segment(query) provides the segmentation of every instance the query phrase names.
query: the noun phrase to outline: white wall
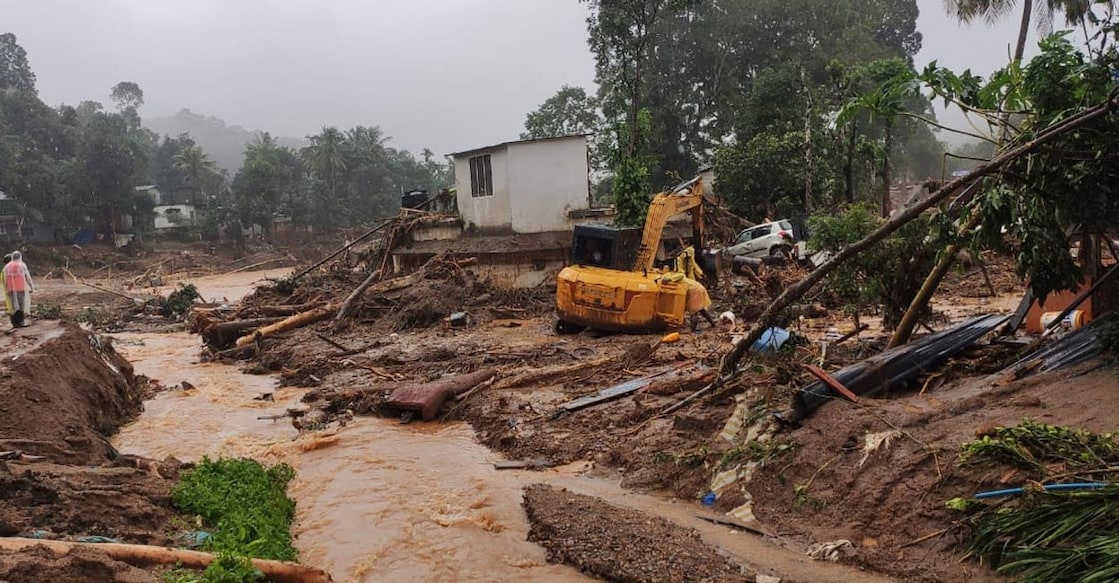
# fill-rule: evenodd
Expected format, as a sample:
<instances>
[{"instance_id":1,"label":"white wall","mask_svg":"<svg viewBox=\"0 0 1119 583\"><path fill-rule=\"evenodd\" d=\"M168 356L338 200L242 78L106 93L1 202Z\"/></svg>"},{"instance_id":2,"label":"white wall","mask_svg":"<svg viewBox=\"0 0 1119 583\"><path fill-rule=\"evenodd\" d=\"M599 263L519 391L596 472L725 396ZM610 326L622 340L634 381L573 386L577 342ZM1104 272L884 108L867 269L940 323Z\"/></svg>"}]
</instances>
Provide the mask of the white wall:
<instances>
[{"instance_id":1,"label":"white wall","mask_svg":"<svg viewBox=\"0 0 1119 583\"><path fill-rule=\"evenodd\" d=\"M512 224L512 215L510 201L509 158L505 147L473 152L454 159L458 208L466 229L473 227L485 230L496 230L509 229ZM472 197L469 158L487 154L491 156L491 169L494 192L492 196L482 197Z\"/></svg>"},{"instance_id":2,"label":"white wall","mask_svg":"<svg viewBox=\"0 0 1119 583\"><path fill-rule=\"evenodd\" d=\"M192 224L195 219L195 207L192 205L160 205L153 208L155 214L154 225L155 229L163 229ZM176 224L170 221L166 212L168 209L178 209L180 216L183 220L180 224Z\"/></svg>"},{"instance_id":3,"label":"white wall","mask_svg":"<svg viewBox=\"0 0 1119 583\"><path fill-rule=\"evenodd\" d=\"M509 191L511 198L511 225L514 231L521 233L564 231L572 227L567 215L570 210L588 208L589 188L589 174L586 137L576 136L571 138L515 143L508 146Z\"/></svg>"}]
</instances>

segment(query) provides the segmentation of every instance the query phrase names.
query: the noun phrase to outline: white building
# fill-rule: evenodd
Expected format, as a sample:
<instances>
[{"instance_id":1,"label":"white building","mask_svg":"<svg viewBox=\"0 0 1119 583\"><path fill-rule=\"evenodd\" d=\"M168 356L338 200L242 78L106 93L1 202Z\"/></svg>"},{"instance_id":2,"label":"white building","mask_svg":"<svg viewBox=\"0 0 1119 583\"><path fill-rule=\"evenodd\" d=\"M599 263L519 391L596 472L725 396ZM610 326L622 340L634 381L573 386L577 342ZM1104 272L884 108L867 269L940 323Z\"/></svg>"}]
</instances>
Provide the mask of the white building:
<instances>
[{"instance_id":1,"label":"white building","mask_svg":"<svg viewBox=\"0 0 1119 583\"><path fill-rule=\"evenodd\" d=\"M485 233L544 233L570 230L573 223L572 212L589 209L591 205L587 134L509 142L451 154L455 172L458 209L466 230Z\"/></svg>"},{"instance_id":2,"label":"white building","mask_svg":"<svg viewBox=\"0 0 1119 583\"><path fill-rule=\"evenodd\" d=\"M185 204L177 205L156 205L153 210L155 214L154 223L154 228L158 230L162 230L192 225L196 222L196 210L193 205Z\"/></svg>"}]
</instances>

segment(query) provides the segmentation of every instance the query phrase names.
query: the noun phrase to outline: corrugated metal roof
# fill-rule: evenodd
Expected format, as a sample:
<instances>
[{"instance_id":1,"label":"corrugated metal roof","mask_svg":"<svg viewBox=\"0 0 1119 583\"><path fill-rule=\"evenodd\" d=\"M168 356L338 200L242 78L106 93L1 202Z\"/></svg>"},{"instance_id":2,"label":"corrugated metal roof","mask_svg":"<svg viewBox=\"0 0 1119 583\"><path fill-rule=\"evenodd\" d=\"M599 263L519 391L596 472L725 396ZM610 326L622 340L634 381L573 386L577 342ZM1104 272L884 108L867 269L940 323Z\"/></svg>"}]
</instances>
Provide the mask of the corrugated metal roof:
<instances>
[{"instance_id":1,"label":"corrugated metal roof","mask_svg":"<svg viewBox=\"0 0 1119 583\"><path fill-rule=\"evenodd\" d=\"M580 137L585 138L595 134L591 133L572 134L572 135L511 141L501 143L488 146L480 147L453 153L445 155L457 158L465 155L490 150L494 150L507 147L511 145L523 144L539 142L554 141L562 140Z\"/></svg>"}]
</instances>

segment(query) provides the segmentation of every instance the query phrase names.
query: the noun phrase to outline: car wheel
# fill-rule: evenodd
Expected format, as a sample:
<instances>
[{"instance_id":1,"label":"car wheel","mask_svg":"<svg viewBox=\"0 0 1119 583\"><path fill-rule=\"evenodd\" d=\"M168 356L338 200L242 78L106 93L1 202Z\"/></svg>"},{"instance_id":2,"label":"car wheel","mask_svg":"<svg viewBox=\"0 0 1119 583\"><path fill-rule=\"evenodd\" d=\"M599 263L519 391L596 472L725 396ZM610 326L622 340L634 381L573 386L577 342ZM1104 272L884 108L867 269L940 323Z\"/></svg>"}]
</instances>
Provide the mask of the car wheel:
<instances>
[{"instance_id":1,"label":"car wheel","mask_svg":"<svg viewBox=\"0 0 1119 583\"><path fill-rule=\"evenodd\" d=\"M770 249L770 256L779 256L783 257L787 259L792 256L792 248L787 245L776 245Z\"/></svg>"}]
</instances>

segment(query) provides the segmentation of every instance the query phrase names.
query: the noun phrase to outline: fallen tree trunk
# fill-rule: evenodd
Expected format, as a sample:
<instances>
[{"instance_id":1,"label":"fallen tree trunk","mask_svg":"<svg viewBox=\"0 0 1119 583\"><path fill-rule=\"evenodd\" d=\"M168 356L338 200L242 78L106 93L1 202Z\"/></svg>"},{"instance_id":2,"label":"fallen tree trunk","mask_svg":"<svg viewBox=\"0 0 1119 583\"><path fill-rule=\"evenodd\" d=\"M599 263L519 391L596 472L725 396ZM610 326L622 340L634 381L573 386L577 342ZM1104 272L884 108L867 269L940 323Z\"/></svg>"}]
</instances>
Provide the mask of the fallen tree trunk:
<instances>
[{"instance_id":1,"label":"fallen tree trunk","mask_svg":"<svg viewBox=\"0 0 1119 583\"><path fill-rule=\"evenodd\" d=\"M249 310L259 314L263 317L286 317L317 308L323 306L326 302L311 302L302 304L286 305L262 306L254 306Z\"/></svg>"},{"instance_id":2,"label":"fallen tree trunk","mask_svg":"<svg viewBox=\"0 0 1119 583\"><path fill-rule=\"evenodd\" d=\"M249 334L244 335L237 339L236 346L240 347L253 343L257 337L263 338L318 322L329 318L335 314L337 307L332 303L321 307L294 315L280 321L260 328Z\"/></svg>"},{"instance_id":3,"label":"fallen tree trunk","mask_svg":"<svg viewBox=\"0 0 1119 583\"><path fill-rule=\"evenodd\" d=\"M213 323L205 327L201 334L205 340L208 347L214 350L222 350L232 347L235 340L247 330L254 329L281 321L283 317L269 317L267 318L256 318Z\"/></svg>"},{"instance_id":4,"label":"fallen tree trunk","mask_svg":"<svg viewBox=\"0 0 1119 583\"><path fill-rule=\"evenodd\" d=\"M15 552L31 549L37 547L44 547L57 554L64 555L74 549L84 547L103 552L111 558L139 567L162 566L180 566L192 569L205 569L216 559L215 555L204 552L134 544L112 543L83 543L10 537L12 538L0 538L0 550ZM264 574L267 579L275 583L330 583L333 579L323 570L290 562L256 559L252 559L253 566Z\"/></svg>"},{"instance_id":5,"label":"fallen tree trunk","mask_svg":"<svg viewBox=\"0 0 1119 583\"><path fill-rule=\"evenodd\" d=\"M829 274L849 259L876 244L935 205L982 178L995 173L1011 162L1033 151L1070 131L1109 114L1112 108L1119 105L1116 101L1119 94L1113 92L1106 101L1063 120L1038 133L1035 138L1021 145L1008 149L988 162L981 163L969 173L953 180L891 217L877 229L862 239L842 249L799 282L789 287L768 306L748 332L723 359L719 374L711 384L661 412L664 416L675 411L716 389L736 375L738 363L748 350L773 323L776 317L788 306L802 297Z\"/></svg>"},{"instance_id":6,"label":"fallen tree trunk","mask_svg":"<svg viewBox=\"0 0 1119 583\"><path fill-rule=\"evenodd\" d=\"M284 317L262 317L260 318L255 318L215 323L207 327L204 333L218 335L238 334L243 331L252 328L257 328L278 322L284 320Z\"/></svg>"}]
</instances>

